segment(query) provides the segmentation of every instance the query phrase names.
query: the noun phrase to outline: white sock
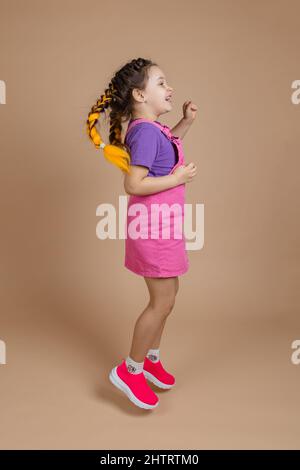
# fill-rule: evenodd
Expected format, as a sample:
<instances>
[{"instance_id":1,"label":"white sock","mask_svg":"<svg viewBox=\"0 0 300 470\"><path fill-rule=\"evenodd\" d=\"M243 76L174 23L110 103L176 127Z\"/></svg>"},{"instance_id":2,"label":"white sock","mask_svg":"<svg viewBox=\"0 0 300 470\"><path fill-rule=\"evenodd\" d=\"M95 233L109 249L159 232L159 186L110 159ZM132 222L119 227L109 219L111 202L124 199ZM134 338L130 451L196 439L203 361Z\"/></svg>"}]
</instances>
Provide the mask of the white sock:
<instances>
[{"instance_id":1,"label":"white sock","mask_svg":"<svg viewBox=\"0 0 300 470\"><path fill-rule=\"evenodd\" d=\"M157 349L149 349L147 355L148 359L155 363L159 361L160 357L159 352L161 350Z\"/></svg>"},{"instance_id":2,"label":"white sock","mask_svg":"<svg viewBox=\"0 0 300 470\"><path fill-rule=\"evenodd\" d=\"M134 374L138 374L142 372L143 371L144 361L142 362L137 362L133 360L129 355L126 359L127 370L131 373Z\"/></svg>"}]
</instances>

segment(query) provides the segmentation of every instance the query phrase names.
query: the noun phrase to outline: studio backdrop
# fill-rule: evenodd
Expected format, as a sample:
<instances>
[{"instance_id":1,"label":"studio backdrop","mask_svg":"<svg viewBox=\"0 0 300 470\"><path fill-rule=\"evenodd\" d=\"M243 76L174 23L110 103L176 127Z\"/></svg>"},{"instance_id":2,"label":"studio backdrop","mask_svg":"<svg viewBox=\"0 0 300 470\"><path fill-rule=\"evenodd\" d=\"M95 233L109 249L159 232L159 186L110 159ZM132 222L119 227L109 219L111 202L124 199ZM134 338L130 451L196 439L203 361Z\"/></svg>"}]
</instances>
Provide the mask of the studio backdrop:
<instances>
[{"instance_id":1,"label":"studio backdrop","mask_svg":"<svg viewBox=\"0 0 300 470\"><path fill-rule=\"evenodd\" d=\"M68 0L1 0L0 10L1 254L0 383L1 449L184 449L299 448L300 323L299 316L300 84L300 32L299 27L300 3L295 0L213 0L104 2ZM180 277L176 304L166 324L160 347L165 366L176 375L176 388L158 392L161 406L150 412L138 409L108 381L111 368L128 355L134 324L149 300L145 280L124 267L124 239L122 230L128 197L123 185L124 175L93 145L86 132L87 114L104 92L118 68L137 57L156 61L173 89L172 110L159 118L170 129L183 117L183 104L190 99L197 107L197 116L183 139L185 161L197 164L197 177L186 186L186 200L191 222L186 228L189 270ZM97 123L105 143L109 141L109 122L103 113ZM106 209L112 208L109 227L102 227Z\"/></svg>"}]
</instances>

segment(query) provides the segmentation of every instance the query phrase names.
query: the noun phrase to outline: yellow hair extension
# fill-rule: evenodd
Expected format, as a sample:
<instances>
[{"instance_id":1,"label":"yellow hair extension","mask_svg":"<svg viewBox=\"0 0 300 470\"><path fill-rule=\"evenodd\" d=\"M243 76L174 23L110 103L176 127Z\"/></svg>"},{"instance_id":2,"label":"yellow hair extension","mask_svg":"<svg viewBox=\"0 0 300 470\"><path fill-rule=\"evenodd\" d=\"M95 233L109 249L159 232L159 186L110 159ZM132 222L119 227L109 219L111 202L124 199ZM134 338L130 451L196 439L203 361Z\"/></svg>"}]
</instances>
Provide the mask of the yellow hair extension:
<instances>
[{"instance_id":1,"label":"yellow hair extension","mask_svg":"<svg viewBox=\"0 0 300 470\"><path fill-rule=\"evenodd\" d=\"M109 162L113 164L119 168L124 172L129 173L130 163L130 155L123 149L115 145L109 144L105 144L102 139L101 136L97 130L95 125L106 102L112 100L112 95L106 96L108 95L104 94L101 100L98 100L96 106L92 109L96 108L96 111L89 113L87 124L87 134L94 144L98 149L103 149L104 156ZM117 130L118 133L117 136L120 137L120 130Z\"/></svg>"}]
</instances>

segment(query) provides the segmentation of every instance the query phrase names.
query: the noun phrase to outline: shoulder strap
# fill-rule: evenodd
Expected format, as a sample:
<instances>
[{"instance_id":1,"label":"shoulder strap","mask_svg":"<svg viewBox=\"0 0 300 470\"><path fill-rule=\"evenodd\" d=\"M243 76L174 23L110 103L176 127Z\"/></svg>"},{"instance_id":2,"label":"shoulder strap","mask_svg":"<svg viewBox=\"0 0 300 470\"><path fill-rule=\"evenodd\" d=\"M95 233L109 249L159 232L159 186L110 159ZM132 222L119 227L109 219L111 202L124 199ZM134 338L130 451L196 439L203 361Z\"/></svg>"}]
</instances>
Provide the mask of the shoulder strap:
<instances>
[{"instance_id":1,"label":"shoulder strap","mask_svg":"<svg viewBox=\"0 0 300 470\"><path fill-rule=\"evenodd\" d=\"M172 139L172 135L169 127L158 122L157 122L143 118L138 118L130 123L128 127L126 132L126 136L134 126L142 122L147 122L152 124L159 128L170 140Z\"/></svg>"},{"instance_id":2,"label":"shoulder strap","mask_svg":"<svg viewBox=\"0 0 300 470\"><path fill-rule=\"evenodd\" d=\"M127 129L127 133L128 132L136 125L140 123L145 122L150 123L160 128L162 127L162 125L158 123L151 120L150 120L143 118L139 118L134 120L129 124L129 125Z\"/></svg>"}]
</instances>

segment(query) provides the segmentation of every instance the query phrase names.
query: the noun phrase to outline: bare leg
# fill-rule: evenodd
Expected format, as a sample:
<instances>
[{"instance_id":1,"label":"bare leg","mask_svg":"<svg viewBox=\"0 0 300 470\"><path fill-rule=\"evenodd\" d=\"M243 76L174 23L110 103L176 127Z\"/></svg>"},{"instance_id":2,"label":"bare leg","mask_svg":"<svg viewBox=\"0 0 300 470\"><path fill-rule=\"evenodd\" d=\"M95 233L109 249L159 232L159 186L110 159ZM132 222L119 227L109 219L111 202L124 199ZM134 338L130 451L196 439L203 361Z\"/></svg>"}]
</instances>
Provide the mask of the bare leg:
<instances>
[{"instance_id":1,"label":"bare leg","mask_svg":"<svg viewBox=\"0 0 300 470\"><path fill-rule=\"evenodd\" d=\"M151 346L149 347L152 349L158 349L160 345L161 339L162 334L164 329L167 318L168 317L165 317L159 330ZM179 280L177 276L175 279L175 294L176 296L179 288Z\"/></svg>"},{"instance_id":2,"label":"bare leg","mask_svg":"<svg viewBox=\"0 0 300 470\"><path fill-rule=\"evenodd\" d=\"M145 278L149 290L150 298L148 305L138 318L135 325L130 353L129 354L131 358L137 362L142 362L151 346L159 334L167 317L171 312L174 305L176 292L176 277L164 278Z\"/></svg>"}]
</instances>

